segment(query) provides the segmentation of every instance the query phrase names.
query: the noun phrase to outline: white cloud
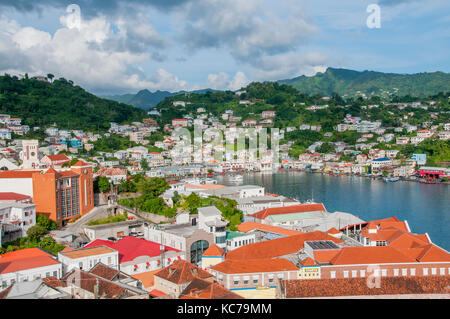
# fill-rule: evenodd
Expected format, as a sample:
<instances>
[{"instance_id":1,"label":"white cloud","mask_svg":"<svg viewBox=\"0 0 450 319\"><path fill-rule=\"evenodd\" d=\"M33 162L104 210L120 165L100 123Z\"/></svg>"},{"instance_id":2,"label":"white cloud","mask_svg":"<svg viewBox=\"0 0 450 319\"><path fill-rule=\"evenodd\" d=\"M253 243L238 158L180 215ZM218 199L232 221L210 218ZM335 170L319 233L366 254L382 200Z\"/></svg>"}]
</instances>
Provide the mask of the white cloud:
<instances>
[{"instance_id":1,"label":"white cloud","mask_svg":"<svg viewBox=\"0 0 450 319\"><path fill-rule=\"evenodd\" d=\"M315 74L318 72L324 72L326 69L327 56L317 52L313 52L302 54L295 52L290 52L273 56L264 56L257 62L260 67L253 73L255 80L277 80L295 77L301 75L306 75L310 76Z\"/></svg>"},{"instance_id":2,"label":"white cloud","mask_svg":"<svg viewBox=\"0 0 450 319\"><path fill-rule=\"evenodd\" d=\"M219 90L228 90L235 91L245 86L250 82L244 73L240 71L238 71L231 80L228 74L224 72L221 72L217 74L209 74L206 86L208 88Z\"/></svg>"},{"instance_id":3,"label":"white cloud","mask_svg":"<svg viewBox=\"0 0 450 319\"><path fill-rule=\"evenodd\" d=\"M146 76L136 65L145 61L151 60L151 54L146 50L134 50L127 49L127 44L151 43L155 44L167 43L148 25L142 25L138 28L133 28L133 23L127 24L120 20L118 24L119 32L113 32L110 23L103 17L97 17L90 20L82 20L79 28L68 28L66 17L61 17L62 27L52 34L29 27L22 27L0 15L0 72L23 73L27 72L31 75L40 75L50 73L70 79L82 86L98 92L120 90L156 89L175 90L186 89L187 83L163 69L159 69L153 76Z\"/></svg>"}]
</instances>

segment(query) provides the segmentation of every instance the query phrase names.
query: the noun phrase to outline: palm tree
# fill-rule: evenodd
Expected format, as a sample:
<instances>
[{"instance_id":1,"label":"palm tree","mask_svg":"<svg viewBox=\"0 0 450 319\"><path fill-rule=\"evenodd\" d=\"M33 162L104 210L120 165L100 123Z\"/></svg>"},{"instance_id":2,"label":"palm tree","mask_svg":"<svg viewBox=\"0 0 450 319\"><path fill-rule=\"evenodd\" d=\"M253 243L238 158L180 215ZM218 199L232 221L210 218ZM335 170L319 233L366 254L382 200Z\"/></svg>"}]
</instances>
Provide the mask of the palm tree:
<instances>
[{"instance_id":1,"label":"palm tree","mask_svg":"<svg viewBox=\"0 0 450 319\"><path fill-rule=\"evenodd\" d=\"M52 74L47 74L47 78L50 79L51 83L52 82L54 77L56 77Z\"/></svg>"}]
</instances>

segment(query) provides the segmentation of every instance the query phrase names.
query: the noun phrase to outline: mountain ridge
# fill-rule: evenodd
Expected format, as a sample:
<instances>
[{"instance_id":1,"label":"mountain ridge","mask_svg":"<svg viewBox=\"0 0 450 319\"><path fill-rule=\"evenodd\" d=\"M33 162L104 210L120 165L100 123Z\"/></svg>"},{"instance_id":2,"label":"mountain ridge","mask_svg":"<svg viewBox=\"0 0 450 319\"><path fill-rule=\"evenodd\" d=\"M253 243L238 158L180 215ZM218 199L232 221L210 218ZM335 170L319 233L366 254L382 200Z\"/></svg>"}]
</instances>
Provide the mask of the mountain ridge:
<instances>
[{"instance_id":1,"label":"mountain ridge","mask_svg":"<svg viewBox=\"0 0 450 319\"><path fill-rule=\"evenodd\" d=\"M278 83L290 85L304 93L328 95L335 93L342 95L355 95L359 91L366 95L372 94L383 95L396 95L403 96L407 95L418 96L426 96L436 94L440 92L450 91L450 74L441 71L416 73L412 74L387 73L367 70L361 71L330 67L324 72L320 72L313 76L308 76L302 75L291 79L279 80Z\"/></svg>"}]
</instances>

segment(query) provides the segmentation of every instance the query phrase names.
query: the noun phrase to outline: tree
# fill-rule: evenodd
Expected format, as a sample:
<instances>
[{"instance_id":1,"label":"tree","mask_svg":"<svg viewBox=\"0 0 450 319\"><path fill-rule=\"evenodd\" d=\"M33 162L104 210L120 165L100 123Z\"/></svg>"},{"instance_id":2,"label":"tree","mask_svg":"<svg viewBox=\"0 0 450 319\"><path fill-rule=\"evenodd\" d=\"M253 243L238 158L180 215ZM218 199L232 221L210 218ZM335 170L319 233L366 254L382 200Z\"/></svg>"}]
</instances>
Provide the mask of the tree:
<instances>
[{"instance_id":1,"label":"tree","mask_svg":"<svg viewBox=\"0 0 450 319\"><path fill-rule=\"evenodd\" d=\"M54 221L53 221L47 216L43 214L37 214L36 221L36 225L43 227L46 231L49 231L58 229L58 223Z\"/></svg>"},{"instance_id":2,"label":"tree","mask_svg":"<svg viewBox=\"0 0 450 319\"><path fill-rule=\"evenodd\" d=\"M41 237L47 233L47 230L43 227L38 225L34 225L27 230L27 235L30 239L34 241L38 241Z\"/></svg>"},{"instance_id":3,"label":"tree","mask_svg":"<svg viewBox=\"0 0 450 319\"><path fill-rule=\"evenodd\" d=\"M142 193L145 198L147 196L152 197L156 197L160 195L166 190L170 187L165 179L157 177L147 179L146 177L138 182L137 185L138 190Z\"/></svg>"},{"instance_id":4,"label":"tree","mask_svg":"<svg viewBox=\"0 0 450 319\"><path fill-rule=\"evenodd\" d=\"M49 73L48 75L47 73L47 78L50 79L51 82L53 82L53 78L55 77L53 74Z\"/></svg>"},{"instance_id":5,"label":"tree","mask_svg":"<svg viewBox=\"0 0 450 319\"><path fill-rule=\"evenodd\" d=\"M173 204L176 205L178 203L181 198L181 197L177 191L176 192L175 190L174 195L172 198Z\"/></svg>"},{"instance_id":6,"label":"tree","mask_svg":"<svg viewBox=\"0 0 450 319\"><path fill-rule=\"evenodd\" d=\"M98 190L102 193L103 193L111 189L111 185L109 181L106 177L102 176L98 178Z\"/></svg>"},{"instance_id":7,"label":"tree","mask_svg":"<svg viewBox=\"0 0 450 319\"><path fill-rule=\"evenodd\" d=\"M146 170L144 171L148 171L150 169L147 159L143 158L140 163L141 167L141 169Z\"/></svg>"}]
</instances>

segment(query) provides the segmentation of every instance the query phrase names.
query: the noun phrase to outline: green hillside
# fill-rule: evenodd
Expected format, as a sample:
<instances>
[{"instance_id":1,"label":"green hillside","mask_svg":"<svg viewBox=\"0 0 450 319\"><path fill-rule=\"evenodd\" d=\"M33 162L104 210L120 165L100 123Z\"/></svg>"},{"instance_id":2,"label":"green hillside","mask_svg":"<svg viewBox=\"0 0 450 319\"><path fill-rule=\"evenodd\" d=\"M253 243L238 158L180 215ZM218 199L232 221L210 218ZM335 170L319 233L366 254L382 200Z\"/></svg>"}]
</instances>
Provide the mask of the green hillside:
<instances>
[{"instance_id":1,"label":"green hillside","mask_svg":"<svg viewBox=\"0 0 450 319\"><path fill-rule=\"evenodd\" d=\"M441 72L409 74L398 74L369 71L360 72L351 70L343 69L328 68L325 73L319 73L312 77L302 76L291 79L278 81L279 83L291 85L296 88L301 92L311 94L331 95L333 92L344 95L354 96L359 91L367 95L374 93L374 94L387 96L391 95L404 96L408 95L415 96L426 96L438 94L440 92L445 92L450 91L450 74Z\"/></svg>"},{"instance_id":2,"label":"green hillside","mask_svg":"<svg viewBox=\"0 0 450 319\"><path fill-rule=\"evenodd\" d=\"M87 92L82 88L63 78L56 80L51 83L26 78L21 79L6 75L0 77L0 113L9 114L14 117L22 117L23 123L32 127L56 123L59 127L69 129L98 130L107 130L110 126L109 122L125 123L140 120L145 116L145 112L126 104L100 98Z\"/></svg>"}]
</instances>

